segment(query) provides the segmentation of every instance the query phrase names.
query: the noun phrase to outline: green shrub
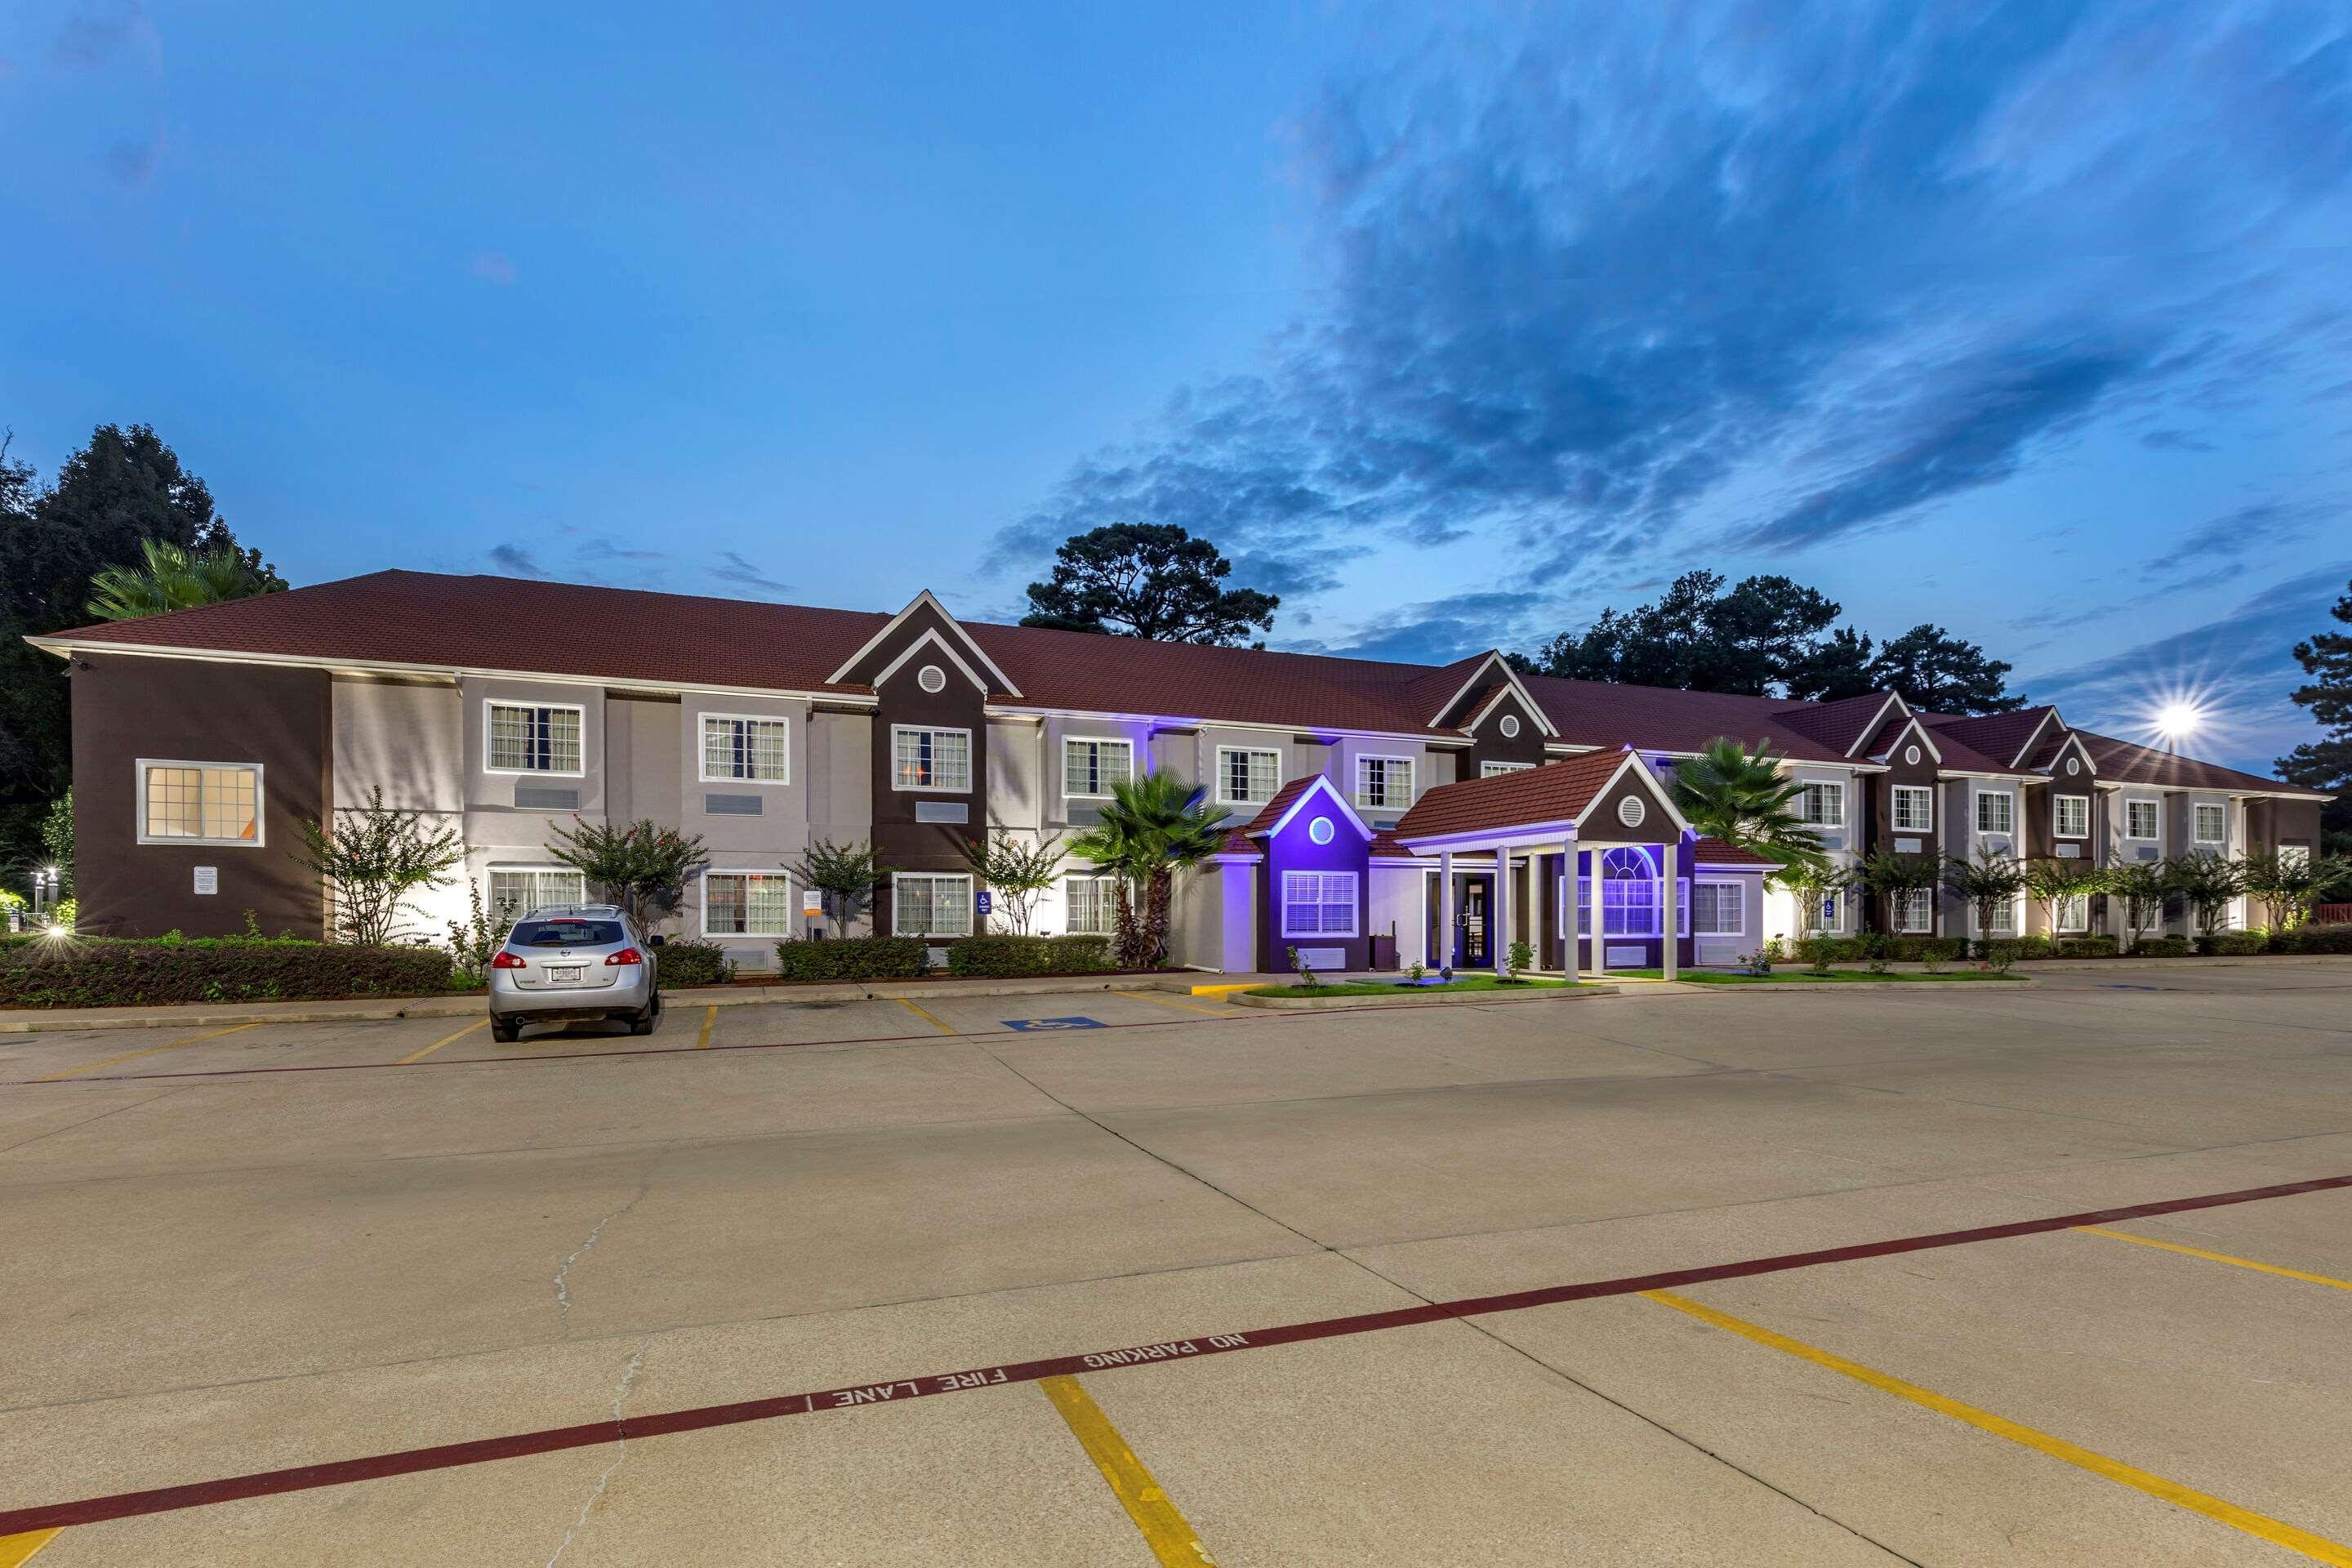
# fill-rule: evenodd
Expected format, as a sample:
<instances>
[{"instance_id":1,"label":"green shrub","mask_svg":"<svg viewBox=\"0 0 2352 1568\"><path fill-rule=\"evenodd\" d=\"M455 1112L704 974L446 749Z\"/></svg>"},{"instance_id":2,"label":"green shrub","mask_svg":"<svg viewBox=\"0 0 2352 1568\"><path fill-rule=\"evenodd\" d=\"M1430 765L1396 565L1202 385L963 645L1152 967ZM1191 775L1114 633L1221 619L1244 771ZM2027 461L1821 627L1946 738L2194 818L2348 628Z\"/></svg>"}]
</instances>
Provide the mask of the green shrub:
<instances>
[{"instance_id":1,"label":"green shrub","mask_svg":"<svg viewBox=\"0 0 2352 1568\"><path fill-rule=\"evenodd\" d=\"M826 981L919 977L927 972L929 944L921 939L873 937L828 940L788 939L776 944L780 977L788 981Z\"/></svg>"},{"instance_id":2,"label":"green shrub","mask_svg":"<svg viewBox=\"0 0 2352 1568\"><path fill-rule=\"evenodd\" d=\"M660 983L667 987L724 984L733 978L735 968L724 947L716 942L672 938L658 950L656 973Z\"/></svg>"},{"instance_id":3,"label":"green shrub","mask_svg":"<svg viewBox=\"0 0 2352 1568\"><path fill-rule=\"evenodd\" d=\"M2197 952L2201 955L2242 956L2267 952L2271 946L2266 933L2242 931L2229 931L2196 936L2194 940Z\"/></svg>"},{"instance_id":4,"label":"green shrub","mask_svg":"<svg viewBox=\"0 0 2352 1568\"><path fill-rule=\"evenodd\" d=\"M174 942L91 938L41 938L0 944L0 1006L67 1007L290 1000L325 1000L353 996L431 994L446 991L452 963L446 951L423 947L367 947L291 939L184 938Z\"/></svg>"},{"instance_id":5,"label":"green shrub","mask_svg":"<svg viewBox=\"0 0 2352 1568\"><path fill-rule=\"evenodd\" d=\"M2145 938L2131 948L2129 955L2137 957L2180 957L2191 955L2191 944L2188 937L2164 936Z\"/></svg>"},{"instance_id":6,"label":"green shrub","mask_svg":"<svg viewBox=\"0 0 2352 1568\"><path fill-rule=\"evenodd\" d=\"M1110 938L1097 935L1036 936L992 935L967 938L948 948L948 967L950 974L974 977L1005 977L1108 972L1113 968Z\"/></svg>"},{"instance_id":7,"label":"green shrub","mask_svg":"<svg viewBox=\"0 0 2352 1568\"><path fill-rule=\"evenodd\" d=\"M1857 962L1867 956L1864 938L1815 936L1801 937L1794 943L1794 955L1798 961L1815 966L1838 962Z\"/></svg>"},{"instance_id":8,"label":"green shrub","mask_svg":"<svg viewBox=\"0 0 2352 1568\"><path fill-rule=\"evenodd\" d=\"M1887 938L1886 956L1899 962L1921 962L1932 957L1941 960L1962 960L1969 956L1969 944L1965 938L1941 938L1915 935L1897 935Z\"/></svg>"},{"instance_id":9,"label":"green shrub","mask_svg":"<svg viewBox=\"0 0 2352 1568\"><path fill-rule=\"evenodd\" d=\"M1990 959L1994 949L2006 949L2010 961L2047 959L2053 956L2050 938L2044 935L2026 935L1990 940L1979 939L1971 946L1971 956L1980 961Z\"/></svg>"},{"instance_id":10,"label":"green shrub","mask_svg":"<svg viewBox=\"0 0 2352 1568\"><path fill-rule=\"evenodd\" d=\"M2271 952L2306 954L2352 954L2352 924L2335 923L2331 924L2308 924L2273 933L2269 940Z\"/></svg>"},{"instance_id":11,"label":"green shrub","mask_svg":"<svg viewBox=\"0 0 2352 1568\"><path fill-rule=\"evenodd\" d=\"M2054 955L2059 958L2074 959L2105 958L2116 956L2118 952L2117 939L2111 935L2084 935L2063 938L2056 945Z\"/></svg>"}]
</instances>

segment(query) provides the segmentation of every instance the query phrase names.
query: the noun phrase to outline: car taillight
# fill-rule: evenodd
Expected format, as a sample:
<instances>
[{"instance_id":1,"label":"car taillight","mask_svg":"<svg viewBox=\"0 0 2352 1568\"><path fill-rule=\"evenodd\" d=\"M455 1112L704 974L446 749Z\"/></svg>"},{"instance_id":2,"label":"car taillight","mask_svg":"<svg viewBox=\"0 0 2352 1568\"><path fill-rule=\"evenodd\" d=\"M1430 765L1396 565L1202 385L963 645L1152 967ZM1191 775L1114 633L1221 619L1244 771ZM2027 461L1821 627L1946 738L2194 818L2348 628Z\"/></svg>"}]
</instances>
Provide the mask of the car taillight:
<instances>
[{"instance_id":1,"label":"car taillight","mask_svg":"<svg viewBox=\"0 0 2352 1568\"><path fill-rule=\"evenodd\" d=\"M643 956L635 947L625 947L608 956L604 962L605 966L635 965L643 963Z\"/></svg>"},{"instance_id":2,"label":"car taillight","mask_svg":"<svg viewBox=\"0 0 2352 1568\"><path fill-rule=\"evenodd\" d=\"M525 961L520 957L509 952L501 951L495 955L492 961L492 968L503 970L519 970L527 967Z\"/></svg>"}]
</instances>

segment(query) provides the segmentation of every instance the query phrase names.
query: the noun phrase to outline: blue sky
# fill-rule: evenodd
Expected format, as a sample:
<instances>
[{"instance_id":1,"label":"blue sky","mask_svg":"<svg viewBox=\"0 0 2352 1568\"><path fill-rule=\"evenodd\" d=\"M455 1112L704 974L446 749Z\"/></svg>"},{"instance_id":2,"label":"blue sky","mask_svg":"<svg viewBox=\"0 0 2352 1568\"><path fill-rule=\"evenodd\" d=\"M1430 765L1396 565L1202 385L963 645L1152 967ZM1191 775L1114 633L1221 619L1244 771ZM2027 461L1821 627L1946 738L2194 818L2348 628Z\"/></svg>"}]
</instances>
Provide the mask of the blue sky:
<instances>
[{"instance_id":1,"label":"blue sky","mask_svg":"<svg viewBox=\"0 0 2352 1568\"><path fill-rule=\"evenodd\" d=\"M2231 725L2200 749L2258 767L2310 731L2285 700L2292 641L2318 628L2352 573L2352 40L2340 5L2269 5L1087 6L195 6L21 0L0 18L0 184L16 241L0 251L0 420L45 473L100 420L152 422L212 486L231 523L299 584L400 563L893 609L928 585L968 616L1005 617L1064 533L1118 518L1185 522L1285 596L1276 645L1416 659L1535 644L1695 566L1795 575L1883 637L1931 618L1985 646L2076 722L2125 733L2169 686L2214 691Z\"/></svg>"}]
</instances>

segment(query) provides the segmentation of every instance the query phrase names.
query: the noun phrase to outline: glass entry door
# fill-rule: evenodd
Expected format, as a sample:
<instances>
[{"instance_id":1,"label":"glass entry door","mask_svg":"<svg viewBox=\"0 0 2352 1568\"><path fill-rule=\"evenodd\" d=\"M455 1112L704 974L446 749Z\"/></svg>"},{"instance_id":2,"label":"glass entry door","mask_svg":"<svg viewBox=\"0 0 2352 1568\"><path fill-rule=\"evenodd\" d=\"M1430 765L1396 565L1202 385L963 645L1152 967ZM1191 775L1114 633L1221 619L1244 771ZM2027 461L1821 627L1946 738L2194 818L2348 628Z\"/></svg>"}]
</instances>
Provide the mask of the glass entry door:
<instances>
[{"instance_id":1,"label":"glass entry door","mask_svg":"<svg viewBox=\"0 0 2352 1568\"><path fill-rule=\"evenodd\" d=\"M1470 968L1489 966L1492 961L1489 952L1491 878L1481 876L1465 878L1462 893L1457 967Z\"/></svg>"}]
</instances>

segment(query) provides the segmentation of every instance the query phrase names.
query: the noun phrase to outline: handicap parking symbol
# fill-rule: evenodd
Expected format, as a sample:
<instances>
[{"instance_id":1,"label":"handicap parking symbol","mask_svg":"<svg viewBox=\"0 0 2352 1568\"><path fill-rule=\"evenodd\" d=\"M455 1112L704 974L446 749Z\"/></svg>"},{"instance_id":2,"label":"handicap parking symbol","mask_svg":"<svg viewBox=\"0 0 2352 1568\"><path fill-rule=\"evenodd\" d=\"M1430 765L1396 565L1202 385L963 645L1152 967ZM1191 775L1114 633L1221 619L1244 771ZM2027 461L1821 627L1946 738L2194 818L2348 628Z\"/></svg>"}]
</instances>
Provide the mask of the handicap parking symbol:
<instances>
[{"instance_id":1,"label":"handicap parking symbol","mask_svg":"<svg viewBox=\"0 0 2352 1568\"><path fill-rule=\"evenodd\" d=\"M1100 1022L1085 1016L1066 1016L1061 1017L1002 1020L1005 1026L1013 1030L1026 1032L1098 1028L1108 1026Z\"/></svg>"}]
</instances>

